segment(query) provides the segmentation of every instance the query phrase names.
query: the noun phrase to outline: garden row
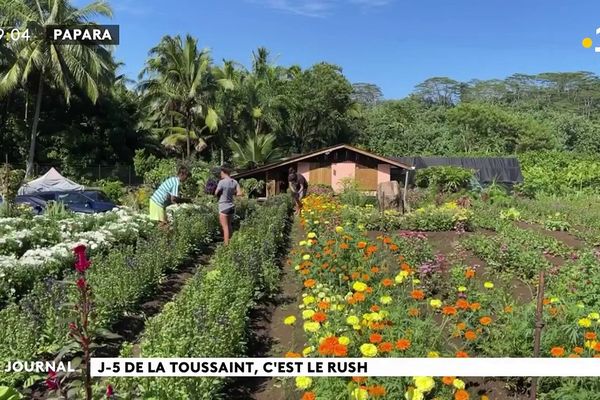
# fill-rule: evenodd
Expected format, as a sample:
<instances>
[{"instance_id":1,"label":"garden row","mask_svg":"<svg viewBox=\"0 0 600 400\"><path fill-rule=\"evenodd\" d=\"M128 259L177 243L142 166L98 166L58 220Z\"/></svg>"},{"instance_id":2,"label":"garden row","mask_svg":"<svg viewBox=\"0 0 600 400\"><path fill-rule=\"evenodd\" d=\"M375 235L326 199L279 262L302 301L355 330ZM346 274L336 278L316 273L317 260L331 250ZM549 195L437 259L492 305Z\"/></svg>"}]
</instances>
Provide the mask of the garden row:
<instances>
[{"instance_id":1,"label":"garden row","mask_svg":"<svg viewBox=\"0 0 600 400\"><path fill-rule=\"evenodd\" d=\"M72 215L68 218L58 219L42 216L31 219L16 218L4 219L8 225L3 227L0 236L0 284L0 307L12 298L18 299L31 290L36 282L48 277L61 278L63 274L73 264L74 258L71 250L78 244L85 244L92 255L104 253L115 245L135 244L139 237L146 237L155 225L146 216L120 209L96 216L84 215Z\"/></svg>"},{"instance_id":2,"label":"garden row","mask_svg":"<svg viewBox=\"0 0 600 400\"><path fill-rule=\"evenodd\" d=\"M166 305L161 313L148 322L139 346L128 345L123 348L122 356L161 357L236 357L245 355L248 329L248 313L259 299L274 293L278 288L280 273L280 258L286 250L291 207L288 197L273 199L254 213L234 235L229 245L220 247L212 258L209 267L196 274L174 300ZM212 399L218 398L226 383L222 378L156 378L128 379L116 381L116 393L124 398Z\"/></svg>"},{"instance_id":3,"label":"garden row","mask_svg":"<svg viewBox=\"0 0 600 400\"><path fill-rule=\"evenodd\" d=\"M125 243L93 257L92 266L88 272L88 283L92 287L94 298L93 328L110 336L107 329L127 312L136 311L137 305L155 291L164 274L177 268L187 261L193 254L218 236L218 218L213 206L189 206L173 210L173 225L171 231L155 230L146 237L139 236L133 244ZM75 271L66 271L63 280L56 280L52 276L36 281L32 290L17 303L13 302L0 311L0 324L4 332L0 337L0 364L11 360L37 360L51 357L59 352L69 358L73 343L69 336L68 323L74 319L72 307L65 306L73 302L77 295ZM5 373L0 370L0 383L12 386L22 385L26 387L44 377L27 373Z\"/></svg>"},{"instance_id":4,"label":"garden row","mask_svg":"<svg viewBox=\"0 0 600 400\"><path fill-rule=\"evenodd\" d=\"M303 348L290 349L289 356L346 357L483 357L532 356L535 299L517 303L511 287L511 277L529 273L524 260L515 265L510 257L490 255L485 261L497 260L497 264L484 271L468 262L468 255L458 247L456 252L442 256L433 256L425 233L405 232L397 236L383 235L373 240L363 226L344 219L345 207L326 197L308 197L302 219L307 236L292 252L291 261L302 280L304 288L300 305L307 342ZM598 310L600 305L589 290L577 295L571 288L596 285L592 277L577 285L573 270L589 275L599 265L593 254L585 250L568 262L573 269L561 268L551 277L544 309L545 326L542 338L542 356L564 357L597 356L600 350L596 337L600 331ZM451 377L436 379L427 376L409 379L369 378L297 378L296 385L307 399L327 399L347 396L354 399L366 399L371 397L419 399L450 398L461 400L481 397L486 387L473 388L467 381ZM462 240L501 240L491 244L485 252L500 251L504 243L511 256L526 250L534 263L545 263L544 250L551 249L564 256L572 250L560 244L521 230L500 226L495 236L477 232ZM541 389L547 399L556 399L573 380L547 380L542 380ZM501 266L509 273L497 273Z\"/></svg>"}]
</instances>

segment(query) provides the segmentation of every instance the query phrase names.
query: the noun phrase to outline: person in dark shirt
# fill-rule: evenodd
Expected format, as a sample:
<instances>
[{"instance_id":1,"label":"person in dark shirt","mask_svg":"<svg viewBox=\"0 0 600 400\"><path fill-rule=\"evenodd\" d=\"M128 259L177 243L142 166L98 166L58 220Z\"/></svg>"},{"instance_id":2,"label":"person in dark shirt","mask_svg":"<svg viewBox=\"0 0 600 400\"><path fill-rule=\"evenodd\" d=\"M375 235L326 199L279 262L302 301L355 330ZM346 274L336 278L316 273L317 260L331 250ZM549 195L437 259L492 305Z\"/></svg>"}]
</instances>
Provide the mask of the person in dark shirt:
<instances>
[{"instance_id":1,"label":"person in dark shirt","mask_svg":"<svg viewBox=\"0 0 600 400\"><path fill-rule=\"evenodd\" d=\"M301 174L297 174L293 168L290 168L289 173L288 180L291 193L296 206L296 214L299 214L302 208L302 199L306 196L308 187L308 183L305 177Z\"/></svg>"}]
</instances>

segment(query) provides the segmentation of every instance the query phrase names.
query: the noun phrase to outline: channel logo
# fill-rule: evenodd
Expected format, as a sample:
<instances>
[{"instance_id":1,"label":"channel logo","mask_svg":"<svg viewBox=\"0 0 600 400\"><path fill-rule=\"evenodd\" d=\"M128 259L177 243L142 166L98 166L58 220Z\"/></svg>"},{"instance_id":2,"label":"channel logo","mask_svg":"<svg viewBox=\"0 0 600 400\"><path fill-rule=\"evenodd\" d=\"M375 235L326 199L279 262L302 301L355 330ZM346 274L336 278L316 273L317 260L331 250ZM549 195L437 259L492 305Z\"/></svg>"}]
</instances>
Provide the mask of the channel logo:
<instances>
[{"instance_id":1,"label":"channel logo","mask_svg":"<svg viewBox=\"0 0 600 400\"><path fill-rule=\"evenodd\" d=\"M591 48L593 45L593 40L589 37L587 37L582 40L582 46L587 49L587 48ZM594 48L595 52L600 53L600 46L598 46ZM596 29L596 35L600 35L600 27Z\"/></svg>"}]
</instances>

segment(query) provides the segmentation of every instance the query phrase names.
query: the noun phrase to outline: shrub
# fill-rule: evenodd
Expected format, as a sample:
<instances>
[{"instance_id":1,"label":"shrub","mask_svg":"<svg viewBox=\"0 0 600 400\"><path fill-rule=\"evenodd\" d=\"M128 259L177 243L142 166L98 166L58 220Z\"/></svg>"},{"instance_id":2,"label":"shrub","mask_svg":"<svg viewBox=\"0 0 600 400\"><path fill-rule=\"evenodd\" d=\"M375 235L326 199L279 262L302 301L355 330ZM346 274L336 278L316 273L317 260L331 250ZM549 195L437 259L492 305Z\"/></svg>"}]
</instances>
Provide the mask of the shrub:
<instances>
[{"instance_id":1,"label":"shrub","mask_svg":"<svg viewBox=\"0 0 600 400\"><path fill-rule=\"evenodd\" d=\"M445 193L454 193L467 188L474 175L473 171L458 167L452 166L435 166L416 171L415 183L418 187L425 188L429 188L438 192Z\"/></svg>"},{"instance_id":2,"label":"shrub","mask_svg":"<svg viewBox=\"0 0 600 400\"><path fill-rule=\"evenodd\" d=\"M111 200L115 203L119 204L126 193L125 187L124 187L123 183L117 180L101 180L95 183L107 196Z\"/></svg>"},{"instance_id":3,"label":"shrub","mask_svg":"<svg viewBox=\"0 0 600 400\"><path fill-rule=\"evenodd\" d=\"M241 179L239 183L245 194L249 197L252 195L257 195L264 190L265 186L265 182L261 180L258 180L254 178L250 178L248 179Z\"/></svg>"},{"instance_id":4,"label":"shrub","mask_svg":"<svg viewBox=\"0 0 600 400\"><path fill-rule=\"evenodd\" d=\"M354 206L364 206L367 201L367 196L359 189L359 185L354 179L348 178L343 178L341 181L342 186L342 190L339 196L342 203Z\"/></svg>"},{"instance_id":5,"label":"shrub","mask_svg":"<svg viewBox=\"0 0 600 400\"><path fill-rule=\"evenodd\" d=\"M334 193L333 189L331 186L322 184L310 184L309 182L308 190L308 194L319 195L317 196L328 195L333 195Z\"/></svg>"}]
</instances>

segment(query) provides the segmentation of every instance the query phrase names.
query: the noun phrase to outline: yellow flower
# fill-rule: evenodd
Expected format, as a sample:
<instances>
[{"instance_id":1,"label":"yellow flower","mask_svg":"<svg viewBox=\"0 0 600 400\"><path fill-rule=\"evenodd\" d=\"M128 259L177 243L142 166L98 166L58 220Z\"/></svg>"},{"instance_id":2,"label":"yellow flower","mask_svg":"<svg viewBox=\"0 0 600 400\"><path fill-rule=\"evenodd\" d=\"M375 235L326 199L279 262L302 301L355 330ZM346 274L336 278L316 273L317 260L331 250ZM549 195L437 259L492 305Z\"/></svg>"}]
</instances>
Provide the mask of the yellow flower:
<instances>
[{"instance_id":1,"label":"yellow flower","mask_svg":"<svg viewBox=\"0 0 600 400\"><path fill-rule=\"evenodd\" d=\"M588 315L588 317L589 319L594 320L599 320L600 318L600 314L596 312L593 312Z\"/></svg>"},{"instance_id":2,"label":"yellow flower","mask_svg":"<svg viewBox=\"0 0 600 400\"><path fill-rule=\"evenodd\" d=\"M306 261L309 260L310 260L311 256L308 254L304 254L302 257L302 259Z\"/></svg>"},{"instance_id":3,"label":"yellow flower","mask_svg":"<svg viewBox=\"0 0 600 400\"><path fill-rule=\"evenodd\" d=\"M380 302L385 305L387 305L391 303L392 302L392 298L389 296L383 296L381 297L380 298Z\"/></svg>"},{"instance_id":4,"label":"yellow flower","mask_svg":"<svg viewBox=\"0 0 600 400\"><path fill-rule=\"evenodd\" d=\"M466 292L467 290L468 289L464 286L460 286L456 289L460 292Z\"/></svg>"},{"instance_id":5,"label":"yellow flower","mask_svg":"<svg viewBox=\"0 0 600 400\"><path fill-rule=\"evenodd\" d=\"M433 308L440 308L442 305L442 301L438 299L434 299L430 300L430 306Z\"/></svg>"},{"instance_id":6,"label":"yellow flower","mask_svg":"<svg viewBox=\"0 0 600 400\"><path fill-rule=\"evenodd\" d=\"M439 358L439 353L435 351L429 351L427 355L428 358Z\"/></svg>"},{"instance_id":7,"label":"yellow flower","mask_svg":"<svg viewBox=\"0 0 600 400\"><path fill-rule=\"evenodd\" d=\"M395 282L399 284L404 282L407 277L408 277L409 273L406 271L401 271L395 278Z\"/></svg>"},{"instance_id":8,"label":"yellow flower","mask_svg":"<svg viewBox=\"0 0 600 400\"><path fill-rule=\"evenodd\" d=\"M484 287L488 289L490 289L494 288L494 283L488 281L484 283Z\"/></svg>"},{"instance_id":9,"label":"yellow flower","mask_svg":"<svg viewBox=\"0 0 600 400\"><path fill-rule=\"evenodd\" d=\"M369 343L365 343L360 346L360 350L364 357L375 357L377 354L377 347L373 344Z\"/></svg>"},{"instance_id":10,"label":"yellow flower","mask_svg":"<svg viewBox=\"0 0 600 400\"><path fill-rule=\"evenodd\" d=\"M356 316L350 316L346 318L346 323L350 325L357 325L360 323L360 319Z\"/></svg>"},{"instance_id":11,"label":"yellow flower","mask_svg":"<svg viewBox=\"0 0 600 400\"><path fill-rule=\"evenodd\" d=\"M554 297L550 299L550 303L554 304L555 303L559 302L559 298L555 297Z\"/></svg>"},{"instance_id":12,"label":"yellow flower","mask_svg":"<svg viewBox=\"0 0 600 400\"><path fill-rule=\"evenodd\" d=\"M486 395L482 395L480 399L481 400L489 400L489 397Z\"/></svg>"},{"instance_id":13,"label":"yellow flower","mask_svg":"<svg viewBox=\"0 0 600 400\"><path fill-rule=\"evenodd\" d=\"M292 315L290 315L284 319L284 324L287 325L294 325L296 321L296 317Z\"/></svg>"},{"instance_id":14,"label":"yellow flower","mask_svg":"<svg viewBox=\"0 0 600 400\"><path fill-rule=\"evenodd\" d=\"M306 296L303 300L304 305L308 305L315 302L315 298L312 296Z\"/></svg>"},{"instance_id":15,"label":"yellow flower","mask_svg":"<svg viewBox=\"0 0 600 400\"><path fill-rule=\"evenodd\" d=\"M581 327L588 328L590 327L592 323L591 319L587 318L581 318L583 319L579 319L578 324Z\"/></svg>"},{"instance_id":16,"label":"yellow flower","mask_svg":"<svg viewBox=\"0 0 600 400\"><path fill-rule=\"evenodd\" d=\"M312 383L312 379L309 377L296 377L295 382L297 388L303 390L305 390L311 387Z\"/></svg>"},{"instance_id":17,"label":"yellow flower","mask_svg":"<svg viewBox=\"0 0 600 400\"><path fill-rule=\"evenodd\" d=\"M420 279L413 279L412 283L416 285L420 284L421 280L420 282Z\"/></svg>"},{"instance_id":18,"label":"yellow flower","mask_svg":"<svg viewBox=\"0 0 600 400\"><path fill-rule=\"evenodd\" d=\"M304 310L302 313L303 320L304 319L308 319L312 318L312 317L315 313L315 311L313 310Z\"/></svg>"},{"instance_id":19,"label":"yellow flower","mask_svg":"<svg viewBox=\"0 0 600 400\"><path fill-rule=\"evenodd\" d=\"M424 400L424 394L420 391L409 386L409 390L405 393L405 399L408 400Z\"/></svg>"},{"instance_id":20,"label":"yellow flower","mask_svg":"<svg viewBox=\"0 0 600 400\"><path fill-rule=\"evenodd\" d=\"M309 321L311 322L305 322L303 327L305 331L315 333L313 332L317 332L320 328L320 324L317 322Z\"/></svg>"},{"instance_id":21,"label":"yellow flower","mask_svg":"<svg viewBox=\"0 0 600 400\"><path fill-rule=\"evenodd\" d=\"M317 237L316 233L315 232L312 232L308 233L307 237L310 239L313 239Z\"/></svg>"},{"instance_id":22,"label":"yellow flower","mask_svg":"<svg viewBox=\"0 0 600 400\"><path fill-rule=\"evenodd\" d=\"M307 243L307 241L303 240L299 242L299 246L305 246Z\"/></svg>"},{"instance_id":23,"label":"yellow flower","mask_svg":"<svg viewBox=\"0 0 600 400\"><path fill-rule=\"evenodd\" d=\"M352 286L355 291L360 292L364 292L367 288L369 286L364 283L359 281L357 281Z\"/></svg>"},{"instance_id":24,"label":"yellow flower","mask_svg":"<svg viewBox=\"0 0 600 400\"><path fill-rule=\"evenodd\" d=\"M340 226L336 226L335 231L339 234L343 233L344 232L344 228Z\"/></svg>"},{"instance_id":25,"label":"yellow flower","mask_svg":"<svg viewBox=\"0 0 600 400\"><path fill-rule=\"evenodd\" d=\"M455 388L460 390L465 388L465 382L459 379L454 379L453 381L453 385Z\"/></svg>"},{"instance_id":26,"label":"yellow flower","mask_svg":"<svg viewBox=\"0 0 600 400\"><path fill-rule=\"evenodd\" d=\"M350 339L348 337L344 336L340 336L338 339L338 342L343 345L347 345L346 346L350 343Z\"/></svg>"},{"instance_id":27,"label":"yellow flower","mask_svg":"<svg viewBox=\"0 0 600 400\"><path fill-rule=\"evenodd\" d=\"M369 396L367 390L361 387L357 387L359 388L354 389L351 395L352 400L364 400L368 399Z\"/></svg>"},{"instance_id":28,"label":"yellow flower","mask_svg":"<svg viewBox=\"0 0 600 400\"><path fill-rule=\"evenodd\" d=\"M314 352L315 348L312 346L310 346L303 349L302 353L305 357Z\"/></svg>"},{"instance_id":29,"label":"yellow flower","mask_svg":"<svg viewBox=\"0 0 600 400\"><path fill-rule=\"evenodd\" d=\"M352 328L355 330L359 330L361 329L361 325L357 324L353 325L352 324Z\"/></svg>"},{"instance_id":30,"label":"yellow flower","mask_svg":"<svg viewBox=\"0 0 600 400\"><path fill-rule=\"evenodd\" d=\"M585 341L584 345L585 347L590 349L594 349L597 344L597 341L593 340L594 341L587 340L589 341Z\"/></svg>"},{"instance_id":31,"label":"yellow flower","mask_svg":"<svg viewBox=\"0 0 600 400\"><path fill-rule=\"evenodd\" d=\"M430 392L435 386L435 380L431 377L415 377L413 378L416 389L417 390L426 393Z\"/></svg>"}]
</instances>

